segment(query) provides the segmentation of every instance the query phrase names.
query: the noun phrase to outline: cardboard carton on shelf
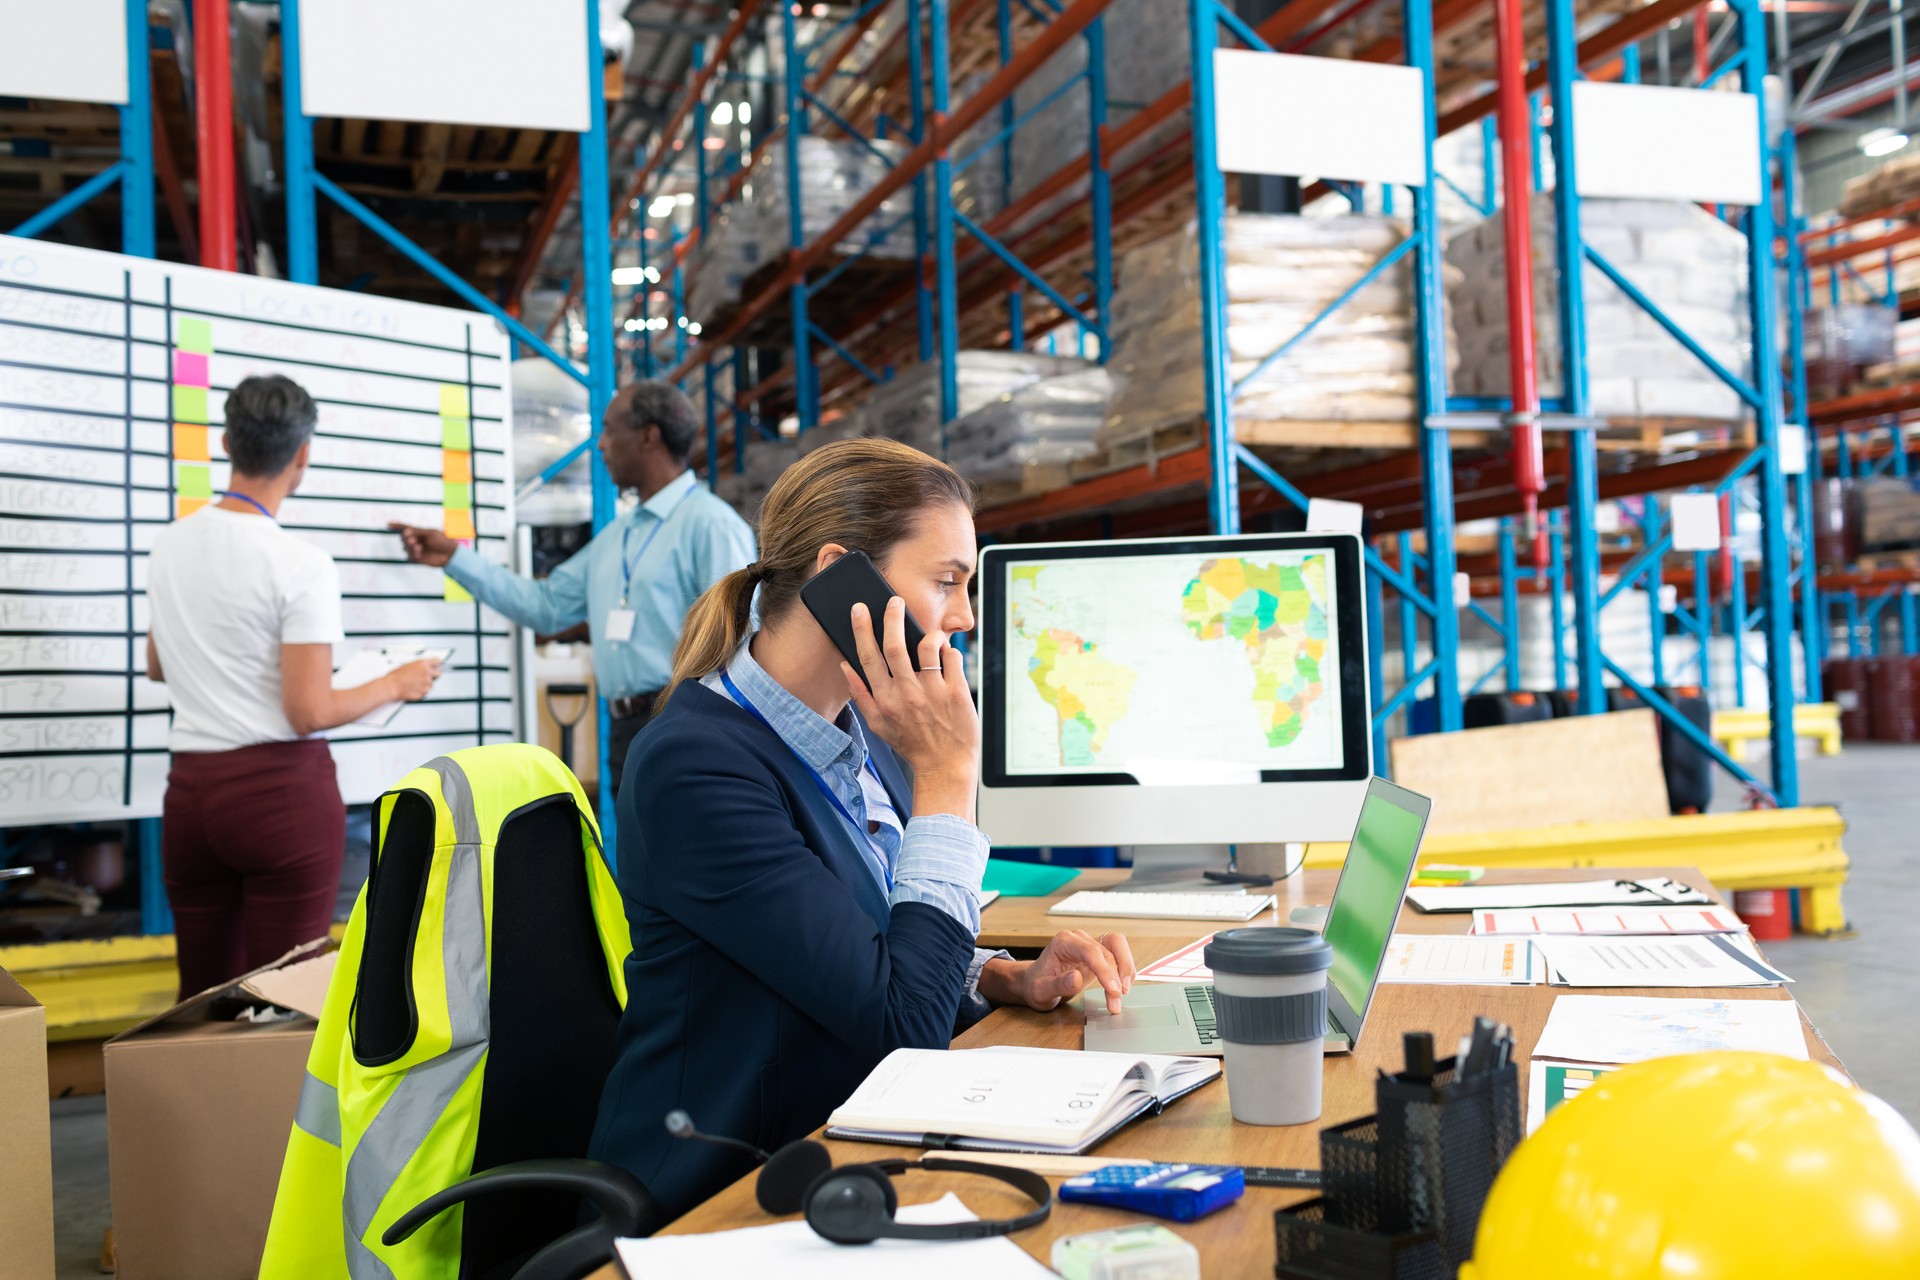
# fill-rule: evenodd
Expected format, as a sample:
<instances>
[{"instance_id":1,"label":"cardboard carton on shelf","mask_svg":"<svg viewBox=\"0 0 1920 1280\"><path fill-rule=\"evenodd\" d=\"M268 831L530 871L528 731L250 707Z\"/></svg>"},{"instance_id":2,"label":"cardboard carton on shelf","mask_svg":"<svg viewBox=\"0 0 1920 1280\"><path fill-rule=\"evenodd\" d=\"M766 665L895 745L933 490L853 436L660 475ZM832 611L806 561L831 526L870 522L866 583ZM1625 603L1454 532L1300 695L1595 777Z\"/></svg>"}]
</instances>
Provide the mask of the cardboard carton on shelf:
<instances>
[{"instance_id":1,"label":"cardboard carton on shelf","mask_svg":"<svg viewBox=\"0 0 1920 1280\"><path fill-rule=\"evenodd\" d=\"M254 1280L258 1269L311 1044L337 954L332 939L322 938L298 948L269 965L192 998L110 1040L105 1048L110 1179L119 1280L162 1280L191 1275L199 1280Z\"/></svg>"},{"instance_id":2,"label":"cardboard carton on shelf","mask_svg":"<svg viewBox=\"0 0 1920 1280\"><path fill-rule=\"evenodd\" d=\"M10 974L0 968L0 1280L41 1280L54 1274L54 1246L45 1010Z\"/></svg>"}]
</instances>

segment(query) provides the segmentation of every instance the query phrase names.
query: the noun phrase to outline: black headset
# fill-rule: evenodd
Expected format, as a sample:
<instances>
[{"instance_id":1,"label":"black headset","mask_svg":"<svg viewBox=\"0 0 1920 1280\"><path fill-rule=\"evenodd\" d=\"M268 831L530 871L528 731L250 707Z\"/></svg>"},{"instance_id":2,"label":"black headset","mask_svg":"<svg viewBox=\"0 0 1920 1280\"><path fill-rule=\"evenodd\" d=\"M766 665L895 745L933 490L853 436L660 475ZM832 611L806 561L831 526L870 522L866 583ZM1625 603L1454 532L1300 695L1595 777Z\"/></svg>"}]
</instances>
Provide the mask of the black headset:
<instances>
[{"instance_id":1,"label":"black headset","mask_svg":"<svg viewBox=\"0 0 1920 1280\"><path fill-rule=\"evenodd\" d=\"M771 1155L745 1142L699 1133L684 1110L674 1110L665 1117L666 1129L675 1137L723 1145L750 1153L763 1166L756 1182L756 1200L764 1211L779 1216L803 1211L807 1224L822 1238L837 1244L866 1244L882 1238L922 1240L964 1240L1006 1235L1040 1224L1051 1214L1052 1189L1045 1177L1031 1171L935 1156L912 1161L896 1159L834 1167L826 1147L807 1138L791 1142ZM899 1202L892 1178L913 1169L979 1175L1011 1185L1034 1201L1037 1207L1018 1217L935 1224L901 1223L894 1218Z\"/></svg>"}]
</instances>

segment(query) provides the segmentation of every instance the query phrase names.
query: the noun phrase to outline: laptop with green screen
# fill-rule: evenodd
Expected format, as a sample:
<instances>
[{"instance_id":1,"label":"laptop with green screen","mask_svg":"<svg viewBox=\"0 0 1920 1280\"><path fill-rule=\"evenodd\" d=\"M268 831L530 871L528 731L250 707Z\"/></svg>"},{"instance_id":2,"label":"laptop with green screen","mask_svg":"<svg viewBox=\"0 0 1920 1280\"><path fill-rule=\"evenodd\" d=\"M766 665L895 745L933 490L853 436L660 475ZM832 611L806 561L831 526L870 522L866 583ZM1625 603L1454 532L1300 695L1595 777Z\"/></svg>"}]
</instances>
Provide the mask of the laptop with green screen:
<instances>
[{"instance_id":1,"label":"laptop with green screen","mask_svg":"<svg viewBox=\"0 0 1920 1280\"><path fill-rule=\"evenodd\" d=\"M1392 934L1410 882L1431 809L1431 800L1378 777L1371 779L1323 930L1334 955L1328 985L1328 1025L1325 1047L1330 1054L1350 1051L1363 1029ZM1213 1010L1211 984L1138 984L1127 994L1121 1014L1108 1014L1101 996L1082 1000L1087 1018L1084 1047L1089 1050L1182 1055L1221 1054Z\"/></svg>"}]
</instances>

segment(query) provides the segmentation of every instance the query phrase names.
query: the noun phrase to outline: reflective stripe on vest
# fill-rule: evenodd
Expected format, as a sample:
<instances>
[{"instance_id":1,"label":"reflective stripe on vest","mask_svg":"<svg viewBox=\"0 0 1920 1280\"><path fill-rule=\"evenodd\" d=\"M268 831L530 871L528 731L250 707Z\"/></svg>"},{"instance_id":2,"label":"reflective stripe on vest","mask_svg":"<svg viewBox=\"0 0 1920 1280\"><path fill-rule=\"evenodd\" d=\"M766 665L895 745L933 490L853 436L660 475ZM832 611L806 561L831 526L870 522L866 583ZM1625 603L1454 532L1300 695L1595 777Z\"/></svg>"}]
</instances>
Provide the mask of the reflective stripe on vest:
<instances>
[{"instance_id":1,"label":"reflective stripe on vest","mask_svg":"<svg viewBox=\"0 0 1920 1280\"><path fill-rule=\"evenodd\" d=\"M489 1029L484 900L481 876L480 828L468 779L458 764L441 756L424 766L440 776L442 795L452 819L456 843L450 853L443 932L443 963L452 1048L444 1055L409 1069L360 1137L346 1165L343 1205L349 1269L355 1280L386 1280L392 1273L363 1244L378 1211L413 1156L441 1120L452 1098L485 1054Z\"/></svg>"}]
</instances>

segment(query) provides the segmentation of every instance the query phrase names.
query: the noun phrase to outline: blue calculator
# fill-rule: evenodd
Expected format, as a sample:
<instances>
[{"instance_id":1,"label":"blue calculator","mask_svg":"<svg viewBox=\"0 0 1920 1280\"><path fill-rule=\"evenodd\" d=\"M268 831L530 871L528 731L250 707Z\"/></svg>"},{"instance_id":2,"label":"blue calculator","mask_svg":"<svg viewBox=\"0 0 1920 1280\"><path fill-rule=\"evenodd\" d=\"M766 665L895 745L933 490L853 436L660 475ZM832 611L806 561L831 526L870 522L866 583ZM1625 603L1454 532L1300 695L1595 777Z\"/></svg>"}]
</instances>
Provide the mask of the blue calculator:
<instances>
[{"instance_id":1,"label":"blue calculator","mask_svg":"<svg viewBox=\"0 0 1920 1280\"><path fill-rule=\"evenodd\" d=\"M1059 1197L1062 1201L1090 1203L1131 1210L1178 1222L1194 1221L1241 1198L1245 1187L1243 1171L1236 1167L1183 1164L1116 1164L1067 1179L1061 1184Z\"/></svg>"}]
</instances>

